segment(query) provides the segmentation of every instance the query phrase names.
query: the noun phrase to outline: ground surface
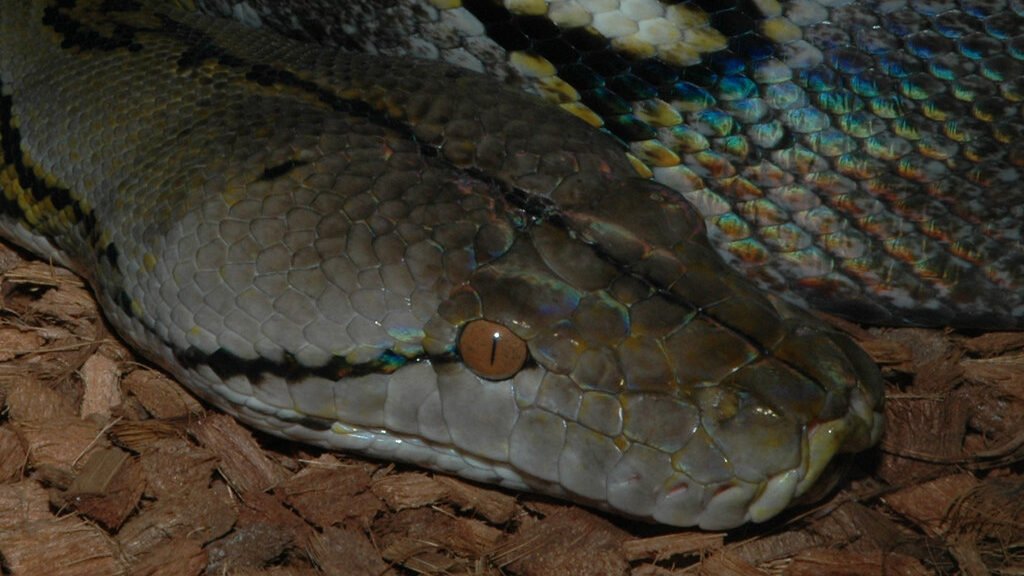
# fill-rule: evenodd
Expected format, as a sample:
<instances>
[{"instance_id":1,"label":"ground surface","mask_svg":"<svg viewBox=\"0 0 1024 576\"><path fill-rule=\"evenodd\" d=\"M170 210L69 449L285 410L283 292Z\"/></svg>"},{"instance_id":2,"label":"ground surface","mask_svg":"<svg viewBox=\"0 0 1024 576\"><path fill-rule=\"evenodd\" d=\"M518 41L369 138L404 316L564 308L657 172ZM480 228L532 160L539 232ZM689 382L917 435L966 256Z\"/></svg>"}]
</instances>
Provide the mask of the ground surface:
<instances>
[{"instance_id":1,"label":"ground surface","mask_svg":"<svg viewBox=\"0 0 1024 576\"><path fill-rule=\"evenodd\" d=\"M628 522L548 499L496 490L411 468L329 453L255 434L192 398L164 375L140 362L106 329L87 290L74 275L0 248L0 406L0 560L3 574L20 575L400 575L410 574L609 575L1024 574L1024 333L964 334L912 329L890 330L847 327L883 367L888 378L888 430L881 446L857 459L840 490L813 507L794 511L769 524L723 534L670 529Z\"/></svg>"}]
</instances>

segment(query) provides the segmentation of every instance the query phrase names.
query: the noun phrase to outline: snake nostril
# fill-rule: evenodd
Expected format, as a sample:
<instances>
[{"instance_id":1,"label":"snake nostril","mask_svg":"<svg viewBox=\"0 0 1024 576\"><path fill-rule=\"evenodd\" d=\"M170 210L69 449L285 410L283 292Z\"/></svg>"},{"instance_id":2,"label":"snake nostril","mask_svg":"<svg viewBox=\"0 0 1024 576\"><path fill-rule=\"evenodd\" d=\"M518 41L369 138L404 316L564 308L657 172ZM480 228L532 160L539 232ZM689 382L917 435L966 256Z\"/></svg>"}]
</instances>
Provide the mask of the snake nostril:
<instances>
[{"instance_id":1,"label":"snake nostril","mask_svg":"<svg viewBox=\"0 0 1024 576\"><path fill-rule=\"evenodd\" d=\"M482 378L493 380L502 380L512 377L521 369L527 358L527 344L508 328L500 324L486 320L474 320L464 327L458 341L458 350L465 364L476 374Z\"/></svg>"}]
</instances>

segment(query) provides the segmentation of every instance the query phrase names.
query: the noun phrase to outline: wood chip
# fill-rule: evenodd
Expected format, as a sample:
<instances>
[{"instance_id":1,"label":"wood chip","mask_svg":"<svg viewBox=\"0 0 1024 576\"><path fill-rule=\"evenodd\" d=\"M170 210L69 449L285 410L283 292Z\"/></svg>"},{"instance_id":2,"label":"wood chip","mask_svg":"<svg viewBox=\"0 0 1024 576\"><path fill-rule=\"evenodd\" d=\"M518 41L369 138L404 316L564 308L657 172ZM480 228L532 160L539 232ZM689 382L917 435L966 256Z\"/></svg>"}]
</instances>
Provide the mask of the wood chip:
<instances>
[{"instance_id":1,"label":"wood chip","mask_svg":"<svg viewBox=\"0 0 1024 576\"><path fill-rule=\"evenodd\" d=\"M188 435L188 420L132 420L130 414L110 424L108 432L111 439L119 445L135 452L143 453L165 440L184 440ZM144 417L136 415L135 418ZM195 447L194 443L190 444Z\"/></svg>"},{"instance_id":2,"label":"wood chip","mask_svg":"<svg viewBox=\"0 0 1024 576\"><path fill-rule=\"evenodd\" d=\"M447 570L463 564L458 558L479 559L493 551L502 535L501 531L477 520L458 518L434 509L421 508L404 510L382 518L372 525L384 560L402 565L413 570L423 570L425 566L438 566L442 558L449 559L444 562Z\"/></svg>"},{"instance_id":3,"label":"wood chip","mask_svg":"<svg viewBox=\"0 0 1024 576\"><path fill-rule=\"evenodd\" d=\"M275 491L286 502L297 510L308 521L321 528L350 521L358 525L368 525L380 510L384 510L384 504L371 489L371 467L364 465L310 467L300 472L281 484Z\"/></svg>"},{"instance_id":4,"label":"wood chip","mask_svg":"<svg viewBox=\"0 0 1024 576\"><path fill-rule=\"evenodd\" d=\"M205 544L227 533L235 524L238 513L227 486L221 483L204 490L193 490L160 500L137 516L130 518L119 531L117 539L124 554L131 558L140 557L171 540L186 537Z\"/></svg>"},{"instance_id":5,"label":"wood chip","mask_svg":"<svg viewBox=\"0 0 1024 576\"><path fill-rule=\"evenodd\" d=\"M30 421L43 422L54 419L63 418L78 418L79 410L75 399L52 388L34 379L28 379L24 378L7 386L6 401L7 411L11 420L15 422Z\"/></svg>"},{"instance_id":6,"label":"wood chip","mask_svg":"<svg viewBox=\"0 0 1024 576\"><path fill-rule=\"evenodd\" d=\"M660 560L671 557L692 555L707 556L710 552L724 547L724 533L681 532L648 538L629 540L623 543L622 547L626 560L633 561L649 559Z\"/></svg>"},{"instance_id":7,"label":"wood chip","mask_svg":"<svg viewBox=\"0 0 1024 576\"><path fill-rule=\"evenodd\" d=\"M49 290L43 290L41 296L34 300L30 310L32 314L64 319L72 322L82 319L90 321L99 317L99 311L94 299L82 280L68 270L40 262L30 261L10 272L7 276L9 281L54 288Z\"/></svg>"},{"instance_id":8,"label":"wood chip","mask_svg":"<svg viewBox=\"0 0 1024 576\"><path fill-rule=\"evenodd\" d=\"M987 478L956 502L948 518L948 539L952 544L948 549L962 573L969 576L987 576L991 574L1013 574L1018 572L1023 560L1019 551L1024 524L1024 481L1018 476Z\"/></svg>"},{"instance_id":9,"label":"wood chip","mask_svg":"<svg viewBox=\"0 0 1024 576\"><path fill-rule=\"evenodd\" d=\"M807 532L814 534L817 544L791 548L787 555L774 557L781 560L786 557L791 557L804 550L827 546L865 552L887 551L896 548L902 551L912 550L928 555L928 547L933 543L918 532L909 531L906 527L891 520L888 514L884 514L876 508L870 508L858 502L846 502L823 517L816 519Z\"/></svg>"},{"instance_id":10,"label":"wood chip","mask_svg":"<svg viewBox=\"0 0 1024 576\"><path fill-rule=\"evenodd\" d=\"M208 449L220 459L219 471L235 490L243 494L254 491L261 492L272 488L288 477L287 470L269 458L253 437L252 433L229 416L219 413L213 413L193 424L188 428L200 444Z\"/></svg>"},{"instance_id":11,"label":"wood chip","mask_svg":"<svg viewBox=\"0 0 1024 576\"><path fill-rule=\"evenodd\" d=\"M145 475L143 469L131 455L124 451L113 447L106 447L93 452L83 466L69 488L65 491L57 493L54 498L61 506L74 509L109 530L117 530L136 507L145 487Z\"/></svg>"},{"instance_id":12,"label":"wood chip","mask_svg":"<svg viewBox=\"0 0 1024 576\"><path fill-rule=\"evenodd\" d=\"M0 362L6 362L27 354L35 352L38 348L42 347L45 341L38 331L15 327L0 327Z\"/></svg>"},{"instance_id":13,"label":"wood chip","mask_svg":"<svg viewBox=\"0 0 1024 576\"><path fill-rule=\"evenodd\" d=\"M943 477L927 482L911 486L883 497L884 501L895 510L916 523L930 535L941 535L947 530L946 518L953 504L977 486L978 482L972 474L958 474Z\"/></svg>"},{"instance_id":14,"label":"wood chip","mask_svg":"<svg viewBox=\"0 0 1024 576\"><path fill-rule=\"evenodd\" d=\"M201 404L185 391L176 383L163 374L154 370L134 370L126 375L124 379L124 386L127 392L135 397L152 416L159 419L187 418L194 415L201 415L204 411Z\"/></svg>"},{"instance_id":15,"label":"wood chip","mask_svg":"<svg viewBox=\"0 0 1024 576\"><path fill-rule=\"evenodd\" d=\"M133 559L126 576L196 576L200 574L207 573L206 568L209 559L206 551L199 542L185 537L179 537L156 544L148 549L146 553Z\"/></svg>"},{"instance_id":16,"label":"wood chip","mask_svg":"<svg viewBox=\"0 0 1024 576\"><path fill-rule=\"evenodd\" d=\"M485 488L456 478L438 474L435 479L448 490L448 499L456 505L462 513L471 511L486 519L492 524L501 525L511 521L517 515L517 498L505 491Z\"/></svg>"},{"instance_id":17,"label":"wood chip","mask_svg":"<svg viewBox=\"0 0 1024 576\"><path fill-rule=\"evenodd\" d=\"M966 493L959 496L947 518L948 532L959 547L973 542L986 549L986 554L990 557L1018 545L1024 530L1024 480L1016 476L1008 477L990 477L979 483ZM1015 561L1020 562L1019 556Z\"/></svg>"},{"instance_id":18,"label":"wood chip","mask_svg":"<svg viewBox=\"0 0 1024 576\"><path fill-rule=\"evenodd\" d=\"M290 534L286 531L279 529L274 523L259 523L238 526L223 538L217 540L209 545L206 550L209 555L207 571L214 574L227 573L239 569L254 569L264 567L278 557L283 555L294 542Z\"/></svg>"},{"instance_id":19,"label":"wood chip","mask_svg":"<svg viewBox=\"0 0 1024 576\"><path fill-rule=\"evenodd\" d=\"M140 456L140 463L146 474L147 480L146 492L148 496L159 499L174 496L182 492L207 487L219 463L217 456L207 450L195 446L180 438L163 438L155 442L148 444Z\"/></svg>"},{"instance_id":20,"label":"wood chip","mask_svg":"<svg viewBox=\"0 0 1024 576\"><path fill-rule=\"evenodd\" d=\"M1019 399L1024 399L1024 353L1004 356L980 359L968 359L963 362L965 379L984 385L998 386L1004 393L1015 396Z\"/></svg>"},{"instance_id":21,"label":"wood chip","mask_svg":"<svg viewBox=\"0 0 1024 576\"><path fill-rule=\"evenodd\" d=\"M316 531L305 518L298 514L276 495L264 493L250 493L238 508L238 520L236 526L242 528L253 526L271 526L288 539L289 545L298 548L307 547L315 535Z\"/></svg>"},{"instance_id":22,"label":"wood chip","mask_svg":"<svg viewBox=\"0 0 1024 576\"><path fill-rule=\"evenodd\" d=\"M762 570L734 555L727 551L725 551L712 555L701 563L697 572L700 576L768 576L768 572Z\"/></svg>"},{"instance_id":23,"label":"wood chip","mask_svg":"<svg viewBox=\"0 0 1024 576\"><path fill-rule=\"evenodd\" d=\"M448 496L448 488L432 476L424 473L414 473L398 475L386 475L372 481L372 490L374 494L386 503L389 508L396 511L411 508L418 508L436 503Z\"/></svg>"},{"instance_id":24,"label":"wood chip","mask_svg":"<svg viewBox=\"0 0 1024 576\"><path fill-rule=\"evenodd\" d=\"M752 564L763 564L772 562L792 556L800 551L829 542L828 538L819 534L817 529L813 531L783 531L779 533L769 534L734 544L729 547L729 554L740 559Z\"/></svg>"},{"instance_id":25,"label":"wood chip","mask_svg":"<svg viewBox=\"0 0 1024 576\"><path fill-rule=\"evenodd\" d=\"M788 566L786 572L787 576L862 576L868 574L903 576L927 576L931 574L917 560L900 554L879 552L871 554L843 551L827 548L816 548L799 553Z\"/></svg>"},{"instance_id":26,"label":"wood chip","mask_svg":"<svg viewBox=\"0 0 1024 576\"><path fill-rule=\"evenodd\" d=\"M90 356L83 365L80 371L83 383L83 395L81 403L80 413L83 417L94 415L109 418L114 407L123 403L119 383L119 363L103 354L98 353Z\"/></svg>"},{"instance_id":27,"label":"wood chip","mask_svg":"<svg viewBox=\"0 0 1024 576\"><path fill-rule=\"evenodd\" d=\"M884 366L891 366L897 369L909 370L913 359L913 354L906 344L899 342L877 338L862 340L858 342L862 347L872 358L876 362Z\"/></svg>"},{"instance_id":28,"label":"wood chip","mask_svg":"<svg viewBox=\"0 0 1024 576\"><path fill-rule=\"evenodd\" d=\"M65 576L88 576L118 574L122 572L115 547L101 528L68 517L67 519L48 519L27 523L10 530L0 531L0 555L4 560L5 573L14 576L38 576L43 574Z\"/></svg>"},{"instance_id":29,"label":"wood chip","mask_svg":"<svg viewBox=\"0 0 1024 576\"><path fill-rule=\"evenodd\" d=\"M962 344L966 350L972 353L983 356L1000 355L1004 354L1009 351L1024 349L1024 332L991 332L967 340Z\"/></svg>"},{"instance_id":30,"label":"wood chip","mask_svg":"<svg viewBox=\"0 0 1024 576\"><path fill-rule=\"evenodd\" d=\"M17 481L24 472L27 462L27 453L26 448L18 434L11 428L0 428L0 484Z\"/></svg>"},{"instance_id":31,"label":"wood chip","mask_svg":"<svg viewBox=\"0 0 1024 576\"><path fill-rule=\"evenodd\" d=\"M354 529L343 529L335 527L329 527L315 537L309 548L309 554L317 566L326 574L334 576L384 576L396 573L382 560L381 555L364 532Z\"/></svg>"},{"instance_id":32,"label":"wood chip","mask_svg":"<svg viewBox=\"0 0 1024 576\"><path fill-rule=\"evenodd\" d=\"M964 405L950 402L947 395L898 394L889 398L885 406L887 429L882 441L884 447L879 474L880 478L896 486L901 486L932 478L943 471L946 464L960 459L962 442L966 432L969 415Z\"/></svg>"},{"instance_id":33,"label":"wood chip","mask_svg":"<svg viewBox=\"0 0 1024 576\"><path fill-rule=\"evenodd\" d=\"M48 495L46 490L36 482L26 480L15 483L0 484L0 533L11 531L23 526L51 518Z\"/></svg>"},{"instance_id":34,"label":"wood chip","mask_svg":"<svg viewBox=\"0 0 1024 576\"><path fill-rule=\"evenodd\" d=\"M29 458L29 465L35 468L45 465L50 465L69 470L81 460L89 457L91 451L107 447L109 443L103 435L101 426L92 421L73 417L60 417L41 420L23 421L13 425L15 431L24 439Z\"/></svg>"},{"instance_id":35,"label":"wood chip","mask_svg":"<svg viewBox=\"0 0 1024 576\"><path fill-rule=\"evenodd\" d=\"M525 576L559 574L568 575L601 574L609 576L628 573L629 565L620 543L624 533L606 520L574 508L547 518L522 530L504 542L495 557L499 564Z\"/></svg>"}]
</instances>

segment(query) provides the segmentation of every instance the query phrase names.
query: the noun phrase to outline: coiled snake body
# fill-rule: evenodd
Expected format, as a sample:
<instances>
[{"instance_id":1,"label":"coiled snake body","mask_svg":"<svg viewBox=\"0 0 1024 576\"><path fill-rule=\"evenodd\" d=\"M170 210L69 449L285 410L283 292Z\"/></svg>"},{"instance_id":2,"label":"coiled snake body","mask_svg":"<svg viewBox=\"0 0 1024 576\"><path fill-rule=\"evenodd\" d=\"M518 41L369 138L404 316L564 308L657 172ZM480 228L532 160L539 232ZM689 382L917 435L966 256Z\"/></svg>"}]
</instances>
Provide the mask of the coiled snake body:
<instances>
[{"instance_id":1,"label":"coiled snake body","mask_svg":"<svg viewBox=\"0 0 1024 576\"><path fill-rule=\"evenodd\" d=\"M289 438L409 462L501 485L558 495L627 515L675 525L725 528L769 518L812 487L835 453L867 448L882 432L879 371L857 346L793 305L756 288L725 264L708 242L702 218L675 191L638 176L619 141L537 99L449 65L340 53L150 2L65 0L0 2L0 228L6 236L81 273L92 284L111 323L127 340L201 396L252 425ZM1006 121L986 134L965 120L963 141L952 147L927 126L885 117L882 103L850 90L780 108L803 52L786 61L763 56L744 85L741 66L715 80L729 129L702 151L686 129L721 131L723 120L693 99L675 102L696 121L672 132L684 168L712 183L682 190L697 203L727 189L761 196L789 209L776 214L763 202L743 212L760 225L824 225L811 247L846 263L815 281L809 273L799 285L896 320L930 316L906 312L915 295L943 321L1020 325L1020 237L1004 223L1020 217L1019 193L1001 206L1001 228L967 218L999 181L1010 181L1018 164L1019 109L975 105L974 117L998 113ZM829 71L851 74L862 91L884 89L865 62L808 63L803 85L821 86ZM719 247L734 248L723 213L705 210ZM812 111L847 117L849 131L871 133L860 142L824 124ZM968 182L966 208L941 212L944 192ZM917 186L939 204L892 201L918 175ZM919 111L957 121L961 106L938 100ZM749 99L764 89L763 107L721 98L723 86ZM993 138L1004 144L995 157L964 167ZM889 234L877 268L867 267L877 243L870 231ZM729 146L728 167L711 171L718 144ZM978 68L985 78L1018 65L1011 50L1009 63ZM1016 102L1020 77L1001 83L1006 101ZM995 249L1006 252L974 267L966 257ZM681 171L654 168L659 179L679 184ZM935 217L892 221L897 208ZM680 94L710 89L676 77ZM758 265L758 281L791 278ZM839 205L855 216L829 220ZM915 95L922 79L899 88ZM892 162L904 171L900 180L890 176Z\"/></svg>"}]
</instances>

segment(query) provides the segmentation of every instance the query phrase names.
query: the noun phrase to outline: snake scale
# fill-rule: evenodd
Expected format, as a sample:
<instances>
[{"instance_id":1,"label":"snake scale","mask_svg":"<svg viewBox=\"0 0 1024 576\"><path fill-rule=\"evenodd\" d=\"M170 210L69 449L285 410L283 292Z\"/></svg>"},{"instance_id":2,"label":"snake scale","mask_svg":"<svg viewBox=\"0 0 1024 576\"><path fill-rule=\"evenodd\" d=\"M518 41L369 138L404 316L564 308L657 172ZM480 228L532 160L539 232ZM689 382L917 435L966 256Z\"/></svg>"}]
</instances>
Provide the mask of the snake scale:
<instances>
[{"instance_id":1,"label":"snake scale","mask_svg":"<svg viewBox=\"0 0 1024 576\"><path fill-rule=\"evenodd\" d=\"M485 482L562 497L624 515L673 525L720 529L768 519L812 489L837 453L865 449L882 434L880 371L852 341L801 309L806 303L878 322L1007 327L1022 325L1021 165L1021 6L1000 0L731 2L719 13L711 2L600 1L391 2L386 10L416 5L424 23L474 17L487 50L511 53L509 72L585 120L494 79L445 63L337 51L203 15L172 3L129 0L0 1L0 229L4 236L81 274L93 286L106 316L121 336L203 398L257 428L291 439L411 463ZM655 15L631 29L623 16Z\"/></svg>"}]
</instances>

